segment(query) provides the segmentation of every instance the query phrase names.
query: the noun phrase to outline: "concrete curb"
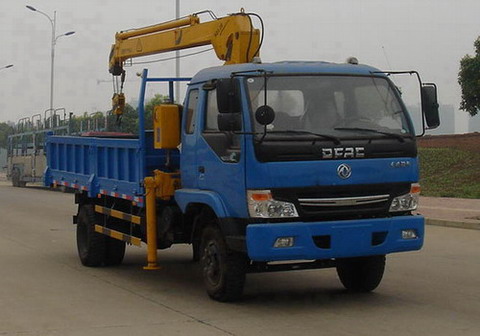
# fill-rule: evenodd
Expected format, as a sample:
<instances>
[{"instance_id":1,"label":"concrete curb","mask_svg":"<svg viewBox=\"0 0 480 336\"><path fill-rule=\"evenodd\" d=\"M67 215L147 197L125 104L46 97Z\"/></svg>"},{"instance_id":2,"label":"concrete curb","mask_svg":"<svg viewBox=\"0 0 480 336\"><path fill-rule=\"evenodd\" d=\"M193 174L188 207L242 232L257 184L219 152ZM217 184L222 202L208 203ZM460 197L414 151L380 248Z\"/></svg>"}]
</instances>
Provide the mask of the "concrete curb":
<instances>
[{"instance_id":1,"label":"concrete curb","mask_svg":"<svg viewBox=\"0 0 480 336\"><path fill-rule=\"evenodd\" d=\"M439 226L456 228L469 229L476 230L480 230L480 223L463 222L459 221L444 220L427 218L426 219L425 221L427 225L432 225Z\"/></svg>"}]
</instances>

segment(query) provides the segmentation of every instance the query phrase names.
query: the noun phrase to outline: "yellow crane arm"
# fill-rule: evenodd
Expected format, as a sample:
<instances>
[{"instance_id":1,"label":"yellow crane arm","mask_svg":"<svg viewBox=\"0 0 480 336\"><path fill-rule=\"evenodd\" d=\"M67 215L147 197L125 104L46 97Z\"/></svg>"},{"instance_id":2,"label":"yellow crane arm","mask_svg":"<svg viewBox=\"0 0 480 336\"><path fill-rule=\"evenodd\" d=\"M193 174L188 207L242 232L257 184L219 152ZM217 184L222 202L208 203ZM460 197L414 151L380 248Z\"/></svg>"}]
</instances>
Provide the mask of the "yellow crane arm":
<instances>
[{"instance_id":1,"label":"yellow crane arm","mask_svg":"<svg viewBox=\"0 0 480 336\"><path fill-rule=\"evenodd\" d=\"M260 32L254 28L250 17L243 11L207 22L201 23L196 13L188 17L134 30L116 33L116 42L112 46L109 65L109 70L113 75L118 76L122 74L124 61L131 58L207 45L212 45L218 58L228 64L244 63L251 62L253 58L259 54Z\"/></svg>"}]
</instances>

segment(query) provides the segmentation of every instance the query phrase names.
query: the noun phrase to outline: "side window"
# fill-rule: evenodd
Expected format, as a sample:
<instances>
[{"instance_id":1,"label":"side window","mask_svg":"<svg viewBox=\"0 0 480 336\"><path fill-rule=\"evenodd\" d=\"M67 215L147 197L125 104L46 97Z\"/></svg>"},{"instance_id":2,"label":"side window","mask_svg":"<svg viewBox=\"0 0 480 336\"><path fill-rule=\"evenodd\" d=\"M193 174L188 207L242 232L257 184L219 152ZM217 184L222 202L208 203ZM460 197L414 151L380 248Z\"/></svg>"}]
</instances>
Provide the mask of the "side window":
<instances>
[{"instance_id":1,"label":"side window","mask_svg":"<svg viewBox=\"0 0 480 336\"><path fill-rule=\"evenodd\" d=\"M240 136L231 132L220 131L218 125L218 115L219 113L217 103L217 94L216 90L208 90L205 109L205 120L204 129L202 135L210 147L223 162L234 163L239 162L240 158Z\"/></svg>"},{"instance_id":2,"label":"side window","mask_svg":"<svg viewBox=\"0 0 480 336\"><path fill-rule=\"evenodd\" d=\"M218 124L218 113L219 113L216 100L216 90L209 90L208 93L205 121L205 131L219 131Z\"/></svg>"},{"instance_id":3,"label":"side window","mask_svg":"<svg viewBox=\"0 0 480 336\"><path fill-rule=\"evenodd\" d=\"M188 102L186 118L186 133L189 134L193 134L195 129L195 123L197 107L198 99L199 92L198 89L195 89L190 91L188 99Z\"/></svg>"}]
</instances>

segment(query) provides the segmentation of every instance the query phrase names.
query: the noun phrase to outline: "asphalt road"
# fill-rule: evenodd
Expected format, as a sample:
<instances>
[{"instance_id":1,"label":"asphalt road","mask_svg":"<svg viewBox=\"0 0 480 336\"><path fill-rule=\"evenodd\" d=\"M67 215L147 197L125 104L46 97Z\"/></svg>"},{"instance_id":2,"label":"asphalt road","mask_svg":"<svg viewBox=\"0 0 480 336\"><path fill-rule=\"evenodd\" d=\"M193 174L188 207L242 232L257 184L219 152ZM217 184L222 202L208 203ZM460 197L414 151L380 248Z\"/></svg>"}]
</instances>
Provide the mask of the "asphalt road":
<instances>
[{"instance_id":1,"label":"asphalt road","mask_svg":"<svg viewBox=\"0 0 480 336\"><path fill-rule=\"evenodd\" d=\"M382 283L374 293L358 295L345 292L333 269L248 275L244 301L232 304L223 304L210 300L204 291L198 267L191 262L191 249L187 246L180 246L158 253L164 269L151 272L141 270L145 260L145 248L128 247L124 265L113 268L84 268L78 260L75 243L75 227L71 223L71 216L75 211L72 195L35 188L13 188L4 182L0 182L0 335L251 335L480 335L480 231L428 226L426 245L421 252L393 254L387 258L387 269Z\"/></svg>"}]
</instances>

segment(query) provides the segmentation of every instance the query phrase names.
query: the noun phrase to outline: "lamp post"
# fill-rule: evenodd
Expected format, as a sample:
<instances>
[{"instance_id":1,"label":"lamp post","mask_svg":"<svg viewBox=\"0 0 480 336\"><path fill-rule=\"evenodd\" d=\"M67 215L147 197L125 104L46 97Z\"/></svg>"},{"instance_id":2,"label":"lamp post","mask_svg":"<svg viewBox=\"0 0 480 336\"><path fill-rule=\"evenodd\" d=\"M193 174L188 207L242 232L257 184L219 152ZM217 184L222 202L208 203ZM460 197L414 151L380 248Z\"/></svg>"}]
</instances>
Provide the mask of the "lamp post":
<instances>
[{"instance_id":1,"label":"lamp post","mask_svg":"<svg viewBox=\"0 0 480 336\"><path fill-rule=\"evenodd\" d=\"M50 89L50 110L53 111L54 109L53 101L54 93L54 68L55 50L55 46L58 39L64 36L69 36L74 34L74 31L67 32L56 36L56 11L54 11L53 19L45 13L31 6L26 5L26 8L30 10L41 14L47 18L50 22L52 28L51 41L51 54Z\"/></svg>"}]
</instances>

